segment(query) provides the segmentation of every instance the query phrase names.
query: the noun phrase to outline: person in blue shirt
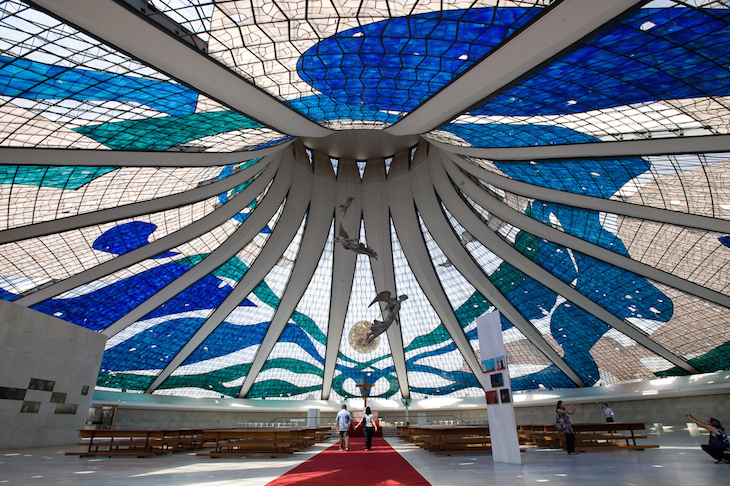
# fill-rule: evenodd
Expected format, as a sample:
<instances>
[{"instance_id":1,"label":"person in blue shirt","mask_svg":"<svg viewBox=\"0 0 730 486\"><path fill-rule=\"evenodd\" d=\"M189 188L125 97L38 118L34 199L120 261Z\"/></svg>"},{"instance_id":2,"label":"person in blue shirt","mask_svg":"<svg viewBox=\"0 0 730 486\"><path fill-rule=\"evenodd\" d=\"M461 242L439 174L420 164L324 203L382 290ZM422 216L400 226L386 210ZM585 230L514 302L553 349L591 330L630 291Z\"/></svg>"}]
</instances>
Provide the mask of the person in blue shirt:
<instances>
[{"instance_id":1,"label":"person in blue shirt","mask_svg":"<svg viewBox=\"0 0 730 486\"><path fill-rule=\"evenodd\" d=\"M349 428L352 417L350 413L347 409L346 405L342 405L342 409L337 413L336 420L340 436L339 449L341 452L343 449L343 441L344 443L344 447L346 451L349 451Z\"/></svg>"}]
</instances>

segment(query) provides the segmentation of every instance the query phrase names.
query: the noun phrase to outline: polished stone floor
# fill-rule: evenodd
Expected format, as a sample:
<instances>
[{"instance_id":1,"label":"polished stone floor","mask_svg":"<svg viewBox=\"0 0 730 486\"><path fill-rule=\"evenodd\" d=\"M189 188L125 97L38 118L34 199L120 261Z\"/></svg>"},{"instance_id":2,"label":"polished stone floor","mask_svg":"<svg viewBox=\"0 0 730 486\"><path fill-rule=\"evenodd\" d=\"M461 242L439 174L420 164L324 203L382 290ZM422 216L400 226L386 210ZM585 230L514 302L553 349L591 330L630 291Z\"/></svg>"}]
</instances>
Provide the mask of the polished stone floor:
<instances>
[{"instance_id":1,"label":"polished stone floor","mask_svg":"<svg viewBox=\"0 0 730 486\"><path fill-rule=\"evenodd\" d=\"M493 485L517 486L549 483L560 485L590 486L595 484L657 486L730 484L730 465L717 465L700 449L699 444L707 443L707 436L691 437L687 430L671 433L651 434L645 443L659 444L661 448L642 451L618 451L592 452L571 456L559 451L529 448L522 455L523 466L494 464L490 455L462 455L447 457L436 456L394 438L387 439L432 485L476 486ZM0 485L75 485L114 486L181 485L225 486L229 485L262 486L334 443L334 439L328 443L318 444L304 452L282 459L214 459L182 453L150 458L81 458L63 455L68 450L78 450L73 446L0 451ZM351 477L347 482L348 486L357 486L357 480ZM352 451L348 454L362 454L366 460L366 452Z\"/></svg>"}]
</instances>

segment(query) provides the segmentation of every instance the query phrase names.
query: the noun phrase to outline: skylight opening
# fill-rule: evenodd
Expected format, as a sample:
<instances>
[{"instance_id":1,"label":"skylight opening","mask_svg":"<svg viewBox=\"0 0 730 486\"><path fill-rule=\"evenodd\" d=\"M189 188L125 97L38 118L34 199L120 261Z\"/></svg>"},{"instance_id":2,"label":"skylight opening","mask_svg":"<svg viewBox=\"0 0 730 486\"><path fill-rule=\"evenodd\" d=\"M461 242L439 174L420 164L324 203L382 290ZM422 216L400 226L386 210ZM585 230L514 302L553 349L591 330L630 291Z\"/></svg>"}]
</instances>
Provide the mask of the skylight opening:
<instances>
[{"instance_id":1,"label":"skylight opening","mask_svg":"<svg viewBox=\"0 0 730 486\"><path fill-rule=\"evenodd\" d=\"M305 146L305 150L309 161L313 166L313 153L311 149L306 147Z\"/></svg>"},{"instance_id":2,"label":"skylight opening","mask_svg":"<svg viewBox=\"0 0 730 486\"><path fill-rule=\"evenodd\" d=\"M384 160L385 168L385 170L386 176L389 172L390 168L393 161L393 157L386 157ZM730 205L728 208L723 208L726 209L730 209Z\"/></svg>"}]
</instances>

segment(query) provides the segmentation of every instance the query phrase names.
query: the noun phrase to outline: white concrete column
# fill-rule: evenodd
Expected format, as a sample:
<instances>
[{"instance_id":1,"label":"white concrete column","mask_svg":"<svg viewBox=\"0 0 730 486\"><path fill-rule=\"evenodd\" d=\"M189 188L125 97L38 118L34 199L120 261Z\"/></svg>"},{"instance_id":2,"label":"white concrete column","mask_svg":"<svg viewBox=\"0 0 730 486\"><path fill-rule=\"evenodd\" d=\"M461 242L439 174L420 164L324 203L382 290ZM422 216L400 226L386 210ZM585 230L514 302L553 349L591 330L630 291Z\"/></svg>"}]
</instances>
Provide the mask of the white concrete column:
<instances>
[{"instance_id":1,"label":"white concrete column","mask_svg":"<svg viewBox=\"0 0 730 486\"><path fill-rule=\"evenodd\" d=\"M482 361L481 363L484 376L483 382L487 396L487 406L493 461L497 462L520 465L521 461L511 389L500 320L500 312L495 310L477 319L477 330Z\"/></svg>"}]
</instances>

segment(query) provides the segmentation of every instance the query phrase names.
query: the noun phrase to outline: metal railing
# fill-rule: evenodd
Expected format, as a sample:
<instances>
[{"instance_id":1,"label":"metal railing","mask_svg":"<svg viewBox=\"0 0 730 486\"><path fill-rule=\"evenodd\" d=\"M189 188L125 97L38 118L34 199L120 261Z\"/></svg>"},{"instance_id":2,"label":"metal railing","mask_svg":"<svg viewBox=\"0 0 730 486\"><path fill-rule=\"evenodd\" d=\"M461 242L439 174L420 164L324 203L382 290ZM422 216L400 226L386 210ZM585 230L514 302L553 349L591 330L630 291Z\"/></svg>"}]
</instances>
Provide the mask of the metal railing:
<instances>
[{"instance_id":1,"label":"metal railing","mask_svg":"<svg viewBox=\"0 0 730 486\"><path fill-rule=\"evenodd\" d=\"M453 425L457 426L478 425L488 425L488 419L473 419L469 420L463 419L454 415L443 414L437 415L428 414L426 417L426 425ZM411 425L419 425L419 416L412 416L410 422ZM393 425L398 426L405 425L405 422L395 421Z\"/></svg>"}]
</instances>

